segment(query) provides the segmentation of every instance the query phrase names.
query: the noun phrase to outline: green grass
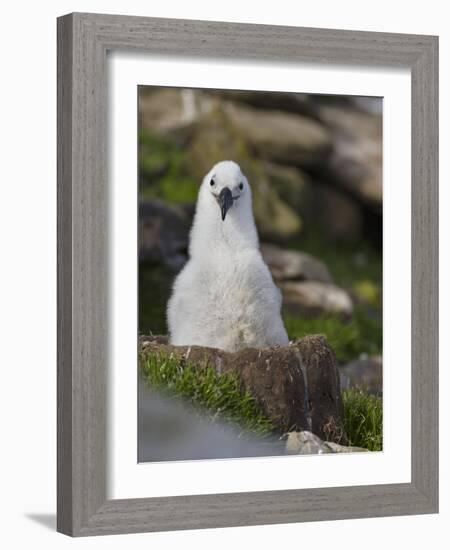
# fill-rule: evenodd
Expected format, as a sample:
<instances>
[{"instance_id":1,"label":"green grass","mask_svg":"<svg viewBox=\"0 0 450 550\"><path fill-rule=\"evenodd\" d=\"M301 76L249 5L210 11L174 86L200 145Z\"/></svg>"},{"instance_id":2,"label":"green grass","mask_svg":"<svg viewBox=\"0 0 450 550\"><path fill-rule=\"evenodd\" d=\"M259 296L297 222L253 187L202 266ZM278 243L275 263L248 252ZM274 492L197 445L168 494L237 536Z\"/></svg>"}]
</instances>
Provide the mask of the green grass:
<instances>
[{"instance_id":1,"label":"green grass","mask_svg":"<svg viewBox=\"0 0 450 550\"><path fill-rule=\"evenodd\" d=\"M140 362L141 374L147 384L170 395L175 395L185 399L205 414L212 420L220 419L238 424L244 432L251 432L260 436L269 435L274 429L272 423L263 414L253 396L248 392L242 390L237 376L233 373L218 375L212 367L197 368L189 362L182 364L178 359L155 354L141 356Z\"/></svg>"},{"instance_id":2,"label":"green grass","mask_svg":"<svg viewBox=\"0 0 450 550\"><path fill-rule=\"evenodd\" d=\"M329 268L335 280L339 285L348 286L352 284L355 280L364 279L368 279L377 282L381 282L382 276L382 259L381 252L377 250L366 241L362 241L358 243L352 243L338 242L330 244L320 231L311 227L307 232L287 243L287 247L309 253L321 259Z\"/></svg>"},{"instance_id":3,"label":"green grass","mask_svg":"<svg viewBox=\"0 0 450 550\"><path fill-rule=\"evenodd\" d=\"M155 135L148 131L141 131L139 135L139 152L140 196L146 198L158 198L171 203L192 203L196 201L199 186L199 182L192 177L187 169L185 155L182 146L162 137Z\"/></svg>"},{"instance_id":4,"label":"green grass","mask_svg":"<svg viewBox=\"0 0 450 550\"><path fill-rule=\"evenodd\" d=\"M329 243L318 230L310 229L302 235L285 244L287 248L306 252L322 260L327 266L336 284L350 291L363 302L376 309L381 310L382 302L382 253L366 241L352 244L343 242Z\"/></svg>"},{"instance_id":5,"label":"green grass","mask_svg":"<svg viewBox=\"0 0 450 550\"><path fill-rule=\"evenodd\" d=\"M352 389L346 389L342 393L344 408L344 427L349 440L350 445L366 448L371 451L382 451L382 399L378 397L370 395L360 390Z\"/></svg>"},{"instance_id":6,"label":"green grass","mask_svg":"<svg viewBox=\"0 0 450 550\"><path fill-rule=\"evenodd\" d=\"M212 367L198 368L190 363L182 363L179 359L155 354L143 354L140 359L141 376L148 385L168 395L183 398L196 408L202 415L213 421L222 420L239 425L243 433L252 433L262 437L270 435L274 432L274 427L270 421L261 411L256 401L250 393L242 390L237 376L233 373L218 375ZM372 451L382 451L382 398L369 395L359 390L347 389L342 392L344 408L344 427L349 440L349 445L362 447Z\"/></svg>"},{"instance_id":7,"label":"green grass","mask_svg":"<svg viewBox=\"0 0 450 550\"><path fill-rule=\"evenodd\" d=\"M290 339L300 338L312 334L324 334L336 355L338 362L343 363L353 360L363 353L372 354L379 354L382 350L382 327L380 319L370 317L364 309L356 309L353 317L349 322L335 315L330 315L313 318L298 317L287 313L283 316L286 328Z\"/></svg>"}]
</instances>

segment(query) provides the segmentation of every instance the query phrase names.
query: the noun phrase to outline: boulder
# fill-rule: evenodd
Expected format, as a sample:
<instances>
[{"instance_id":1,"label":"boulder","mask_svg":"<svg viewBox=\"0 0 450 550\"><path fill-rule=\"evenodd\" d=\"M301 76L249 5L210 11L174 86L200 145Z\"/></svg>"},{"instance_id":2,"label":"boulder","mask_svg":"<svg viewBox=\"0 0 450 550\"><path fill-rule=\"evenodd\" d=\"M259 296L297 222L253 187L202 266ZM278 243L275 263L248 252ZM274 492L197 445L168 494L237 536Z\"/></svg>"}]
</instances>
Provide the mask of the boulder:
<instances>
[{"instance_id":1,"label":"boulder","mask_svg":"<svg viewBox=\"0 0 450 550\"><path fill-rule=\"evenodd\" d=\"M353 96L352 101L353 105L357 107L361 111L373 114L382 115L383 111L383 105L382 101L380 97L360 96Z\"/></svg>"},{"instance_id":2,"label":"boulder","mask_svg":"<svg viewBox=\"0 0 450 550\"><path fill-rule=\"evenodd\" d=\"M354 388L363 390L371 394L381 395L383 390L383 369L382 358L379 354L375 356L363 356L339 368L342 388Z\"/></svg>"},{"instance_id":3,"label":"boulder","mask_svg":"<svg viewBox=\"0 0 450 550\"><path fill-rule=\"evenodd\" d=\"M161 263L176 271L180 269L187 260L188 235L191 222L190 216L186 209L155 199L151 201L140 201L139 206L139 260Z\"/></svg>"},{"instance_id":4,"label":"boulder","mask_svg":"<svg viewBox=\"0 0 450 550\"><path fill-rule=\"evenodd\" d=\"M279 286L283 294L283 305L289 311L295 314L315 315L326 314L337 314L347 318L351 317L353 313L353 301L349 294L343 289L335 285L317 281L305 280L307 281L285 281L279 282Z\"/></svg>"},{"instance_id":5,"label":"boulder","mask_svg":"<svg viewBox=\"0 0 450 550\"><path fill-rule=\"evenodd\" d=\"M281 111L292 113L300 114L313 119L318 119L318 107L315 100L316 96L307 94L302 94L287 92L265 92L248 90L242 91L230 91L225 90L217 92L217 95L225 99L230 101L243 103L259 109L265 109Z\"/></svg>"},{"instance_id":6,"label":"boulder","mask_svg":"<svg viewBox=\"0 0 450 550\"><path fill-rule=\"evenodd\" d=\"M309 176L298 167L284 165L266 161L263 164L263 169L271 184L283 201L288 204L303 216L304 214L308 215L314 195L315 188Z\"/></svg>"},{"instance_id":7,"label":"boulder","mask_svg":"<svg viewBox=\"0 0 450 550\"><path fill-rule=\"evenodd\" d=\"M182 143L189 136L200 113L200 95L198 91L190 89L186 89L151 87L145 87L140 90L138 99L139 105L139 128L161 134L179 138Z\"/></svg>"},{"instance_id":8,"label":"boulder","mask_svg":"<svg viewBox=\"0 0 450 550\"><path fill-rule=\"evenodd\" d=\"M323 439L339 443L346 443L346 438L343 427L343 408L340 391L340 384L337 365L334 353L323 336L308 336L292 342L287 346L261 349L247 348L234 353L228 353L218 349L195 346L171 346L165 338L142 336L140 340L140 352L142 359L148 354L179 357L181 364L188 362L200 370L211 366L220 374L233 372L238 375L242 389L249 392L255 399L263 412L272 422L276 430L281 434L291 431L311 431Z\"/></svg>"},{"instance_id":9,"label":"boulder","mask_svg":"<svg viewBox=\"0 0 450 550\"><path fill-rule=\"evenodd\" d=\"M346 242L353 243L361 239L365 219L362 205L357 199L344 190L338 187L331 182L325 183L316 177L307 174L298 167L277 164L270 162L264 162L264 169L272 185L282 200L300 214L306 228L318 229L329 242Z\"/></svg>"},{"instance_id":10,"label":"boulder","mask_svg":"<svg viewBox=\"0 0 450 550\"><path fill-rule=\"evenodd\" d=\"M319 112L320 119L330 130L333 143L332 153L326 166L322 167L327 179L338 184L377 213L381 214L382 198L382 115L365 112L359 109L328 106L322 106Z\"/></svg>"},{"instance_id":11,"label":"boulder","mask_svg":"<svg viewBox=\"0 0 450 550\"><path fill-rule=\"evenodd\" d=\"M353 446L347 446L327 441L324 441L309 431L303 431L299 432L289 432L286 436L286 445L285 450L286 454L317 454L340 453L363 452L367 452L367 449Z\"/></svg>"},{"instance_id":12,"label":"boulder","mask_svg":"<svg viewBox=\"0 0 450 550\"><path fill-rule=\"evenodd\" d=\"M326 240L331 243L339 242L352 243L360 242L363 234L364 220L364 213L360 203L353 197L339 188L332 185L325 184L320 181L314 181L314 190L313 197L309 204L304 206L300 207L299 211L305 217L305 224L318 227Z\"/></svg>"},{"instance_id":13,"label":"boulder","mask_svg":"<svg viewBox=\"0 0 450 550\"><path fill-rule=\"evenodd\" d=\"M138 414L138 462L235 458L257 456L275 456L285 454L285 442L276 437L263 437L242 431L240 427L223 419L211 418L196 410L182 399L166 396L160 392L154 391L141 381L139 385Z\"/></svg>"},{"instance_id":14,"label":"boulder","mask_svg":"<svg viewBox=\"0 0 450 550\"><path fill-rule=\"evenodd\" d=\"M271 160L290 165L308 166L323 162L328 156L331 151L331 138L326 128L313 120L300 115L287 113L280 111L260 110L229 103L224 108L231 122L243 137L250 149L263 159Z\"/></svg>"},{"instance_id":15,"label":"boulder","mask_svg":"<svg viewBox=\"0 0 450 550\"><path fill-rule=\"evenodd\" d=\"M232 159L238 163L249 180L252 189L253 209L256 222L260 236L268 240L282 241L299 233L302 227L301 217L286 203L282 200L268 178L260 161L251 155L243 138L230 123L229 119L221 108L215 108L202 117L196 127L195 133L187 152L190 173L200 181L216 162L226 159Z\"/></svg>"},{"instance_id":16,"label":"boulder","mask_svg":"<svg viewBox=\"0 0 450 550\"><path fill-rule=\"evenodd\" d=\"M309 254L299 251L283 249L275 245L265 244L261 244L261 252L264 260L267 264L275 280L279 281L294 280L309 280L320 281L326 283L332 283L332 278L326 265L320 260Z\"/></svg>"}]
</instances>

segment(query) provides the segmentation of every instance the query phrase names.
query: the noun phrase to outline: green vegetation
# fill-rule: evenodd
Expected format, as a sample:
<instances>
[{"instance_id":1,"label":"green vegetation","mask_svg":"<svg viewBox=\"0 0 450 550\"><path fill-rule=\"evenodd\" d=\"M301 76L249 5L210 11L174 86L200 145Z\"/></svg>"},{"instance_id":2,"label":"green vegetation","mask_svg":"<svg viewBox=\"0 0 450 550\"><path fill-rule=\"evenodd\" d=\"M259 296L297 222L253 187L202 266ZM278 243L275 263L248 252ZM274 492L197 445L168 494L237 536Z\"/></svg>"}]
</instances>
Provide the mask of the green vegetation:
<instances>
[{"instance_id":1,"label":"green vegetation","mask_svg":"<svg viewBox=\"0 0 450 550\"><path fill-rule=\"evenodd\" d=\"M324 334L334 351L339 362L343 363L353 360L363 353L372 354L382 354L382 257L380 252L366 242L356 244L336 243L332 246L316 231L312 230L288 243L287 247L309 253L321 259L327 265L336 284L349 290L355 298L357 304L353 318L349 322L336 315L325 315L314 318L306 318L285 313L284 318L285 326L291 339L297 338L316 333Z\"/></svg>"},{"instance_id":2,"label":"green vegetation","mask_svg":"<svg viewBox=\"0 0 450 550\"><path fill-rule=\"evenodd\" d=\"M161 266L148 263L141 263L139 267L139 334L167 334L166 313L166 305L170 295L170 285L173 275L166 269Z\"/></svg>"},{"instance_id":3,"label":"green vegetation","mask_svg":"<svg viewBox=\"0 0 450 550\"><path fill-rule=\"evenodd\" d=\"M351 291L357 299L377 310L381 310L382 302L382 254L366 241L357 243L338 242L331 245L320 232L310 228L302 235L287 243L287 248L306 252L321 259L327 265L336 284Z\"/></svg>"},{"instance_id":4,"label":"green vegetation","mask_svg":"<svg viewBox=\"0 0 450 550\"><path fill-rule=\"evenodd\" d=\"M237 376L232 373L218 375L212 367L196 368L192 363L183 363L176 358L157 355L143 355L140 362L141 374L147 384L169 395L181 397L197 408L211 420L221 419L239 425L244 432L251 432L260 436L266 436L272 433L274 428L269 419L264 416L251 394L241 390ZM369 395L359 390L347 389L342 392L344 408L344 426L350 445L366 448L371 451L382 451L382 398Z\"/></svg>"},{"instance_id":5,"label":"green vegetation","mask_svg":"<svg viewBox=\"0 0 450 550\"><path fill-rule=\"evenodd\" d=\"M212 420L220 419L238 424L244 432L252 432L261 436L269 435L273 430L271 422L264 416L252 395L241 390L236 374L228 373L220 375L215 372L214 368L207 366L201 369L196 367L190 363L181 363L177 358L155 355L142 355L140 363L141 373L146 383L169 394L185 398L193 405L201 409Z\"/></svg>"},{"instance_id":6,"label":"green vegetation","mask_svg":"<svg viewBox=\"0 0 450 550\"><path fill-rule=\"evenodd\" d=\"M344 427L349 440L350 445L366 448L371 451L382 451L382 399L359 390L353 389L346 389L342 393L344 408Z\"/></svg>"},{"instance_id":7,"label":"green vegetation","mask_svg":"<svg viewBox=\"0 0 450 550\"><path fill-rule=\"evenodd\" d=\"M307 252L321 259L328 267L336 284L351 292L357 305L352 319L346 320L336 315L324 315L313 319L284 312L283 317L290 339L300 338L309 334L324 334L334 351L339 363L346 363L365 353L370 355L382 353L382 254L368 242L330 244L317 229L309 227L301 235L284 244L286 248ZM182 397L214 419L218 418L239 424L243 431L253 432L263 436L272 432L273 427L268 419L263 415L253 397L240 389L237 377L231 374L218 376L213 368L197 369L191 364L181 364L177 359L143 355L141 359L141 373L147 383L169 394ZM194 203L197 197L198 182L192 175L183 144L142 130L139 136L139 191L142 198L156 198L172 203ZM347 389L342 392L344 407L344 423L350 444L376 451L382 449L382 399L357 390ZM160 265L141 263L139 271L139 332L145 334L167 334L165 311L174 274Z\"/></svg>"},{"instance_id":8,"label":"green vegetation","mask_svg":"<svg viewBox=\"0 0 450 550\"><path fill-rule=\"evenodd\" d=\"M312 334L324 334L335 352L338 362L343 363L353 360L363 353L372 354L379 354L382 350L382 331L381 320L375 317L371 318L366 311L361 308L357 308L351 320L347 321L336 315L330 315L313 318L308 318L296 316L287 313L283 316L286 328L290 339L300 338Z\"/></svg>"},{"instance_id":9,"label":"green vegetation","mask_svg":"<svg viewBox=\"0 0 450 550\"><path fill-rule=\"evenodd\" d=\"M139 154L140 196L146 198L158 198L173 203L190 203L195 202L199 186L197 181L189 175L186 165L185 155L182 146L143 130L139 136Z\"/></svg>"}]
</instances>

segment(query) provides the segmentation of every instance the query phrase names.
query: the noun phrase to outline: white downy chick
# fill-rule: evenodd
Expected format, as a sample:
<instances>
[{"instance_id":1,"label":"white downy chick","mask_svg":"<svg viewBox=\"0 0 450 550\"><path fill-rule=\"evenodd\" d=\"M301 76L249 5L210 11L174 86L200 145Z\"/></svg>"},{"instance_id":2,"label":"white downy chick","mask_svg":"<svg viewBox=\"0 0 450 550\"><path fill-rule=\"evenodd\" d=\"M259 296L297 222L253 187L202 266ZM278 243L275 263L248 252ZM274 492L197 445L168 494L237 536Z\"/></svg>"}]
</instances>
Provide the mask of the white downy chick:
<instances>
[{"instance_id":1,"label":"white downy chick","mask_svg":"<svg viewBox=\"0 0 450 550\"><path fill-rule=\"evenodd\" d=\"M257 232L253 217L251 189L238 164L232 161L222 161L215 165L205 177L200 187L193 224L190 233L189 260L174 282L173 290L167 309L170 343L174 345L196 345L217 348L231 352L248 347L260 348L288 344L288 338L281 316L281 292L275 285L269 270L260 253Z\"/></svg>"}]
</instances>

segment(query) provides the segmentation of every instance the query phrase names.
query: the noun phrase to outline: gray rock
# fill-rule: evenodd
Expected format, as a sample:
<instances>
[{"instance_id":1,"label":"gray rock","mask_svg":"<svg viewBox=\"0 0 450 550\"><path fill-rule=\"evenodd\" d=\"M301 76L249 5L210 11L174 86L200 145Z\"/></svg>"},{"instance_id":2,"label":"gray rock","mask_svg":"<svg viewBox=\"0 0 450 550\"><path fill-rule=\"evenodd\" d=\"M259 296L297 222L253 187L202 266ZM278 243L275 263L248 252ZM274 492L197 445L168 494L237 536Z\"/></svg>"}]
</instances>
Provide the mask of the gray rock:
<instances>
[{"instance_id":1,"label":"gray rock","mask_svg":"<svg viewBox=\"0 0 450 550\"><path fill-rule=\"evenodd\" d=\"M284 202L289 205L302 215L303 217L309 213L312 200L314 196L314 188L313 183L303 170L297 167L278 164L268 161L264 161L263 166L264 172L269 179L270 183Z\"/></svg>"},{"instance_id":2,"label":"gray rock","mask_svg":"<svg viewBox=\"0 0 450 550\"><path fill-rule=\"evenodd\" d=\"M139 93L139 125L141 129L146 129L157 133L175 136L179 138L183 138L191 132L194 124L200 115L201 109L201 96L198 91L190 89L164 88L154 87L147 87Z\"/></svg>"},{"instance_id":3,"label":"gray rock","mask_svg":"<svg viewBox=\"0 0 450 550\"><path fill-rule=\"evenodd\" d=\"M309 254L303 252L292 250L286 250L274 245L261 244L261 252L275 280L279 281L294 280L309 280L320 281L326 283L332 283L332 278L326 265L320 260Z\"/></svg>"},{"instance_id":4,"label":"gray rock","mask_svg":"<svg viewBox=\"0 0 450 550\"><path fill-rule=\"evenodd\" d=\"M301 207L299 210L305 220L305 224L315 225L320 228L325 238L330 242L341 242L354 243L359 241L362 237L364 216L361 206L356 199L335 186L321 183L323 182L314 181L314 191L312 199L307 207L308 209Z\"/></svg>"},{"instance_id":5,"label":"gray rock","mask_svg":"<svg viewBox=\"0 0 450 550\"><path fill-rule=\"evenodd\" d=\"M331 242L341 241L353 243L361 239L363 227L363 210L360 202L344 190L331 183L326 183L308 175L298 167L289 166L265 162L264 167L266 173L270 180L271 184L285 203L291 205L301 216L306 227L319 228L326 239Z\"/></svg>"},{"instance_id":6,"label":"gray rock","mask_svg":"<svg viewBox=\"0 0 450 550\"><path fill-rule=\"evenodd\" d=\"M310 281L283 281L279 283L283 296L283 304L286 309L294 313L311 315L326 314L338 314L344 317L350 317L353 313L353 301L349 294L343 289L335 285L325 283L318 281Z\"/></svg>"},{"instance_id":7,"label":"gray rock","mask_svg":"<svg viewBox=\"0 0 450 550\"><path fill-rule=\"evenodd\" d=\"M270 92L270 93L254 91L236 91L222 91L218 92L219 96L231 101L243 103L259 109L265 109L289 112L303 115L310 118L318 119L318 107L315 100L316 96L307 94L301 94L286 92Z\"/></svg>"},{"instance_id":8,"label":"gray rock","mask_svg":"<svg viewBox=\"0 0 450 550\"><path fill-rule=\"evenodd\" d=\"M380 395L383 390L383 373L382 356L377 356L361 357L339 368L342 388L354 388L363 390L371 394Z\"/></svg>"},{"instance_id":9,"label":"gray rock","mask_svg":"<svg viewBox=\"0 0 450 550\"><path fill-rule=\"evenodd\" d=\"M190 216L185 209L156 200L150 201L140 201L139 208L139 259L157 263L162 263L176 271L180 269L187 260L188 235L191 221Z\"/></svg>"},{"instance_id":10,"label":"gray rock","mask_svg":"<svg viewBox=\"0 0 450 550\"><path fill-rule=\"evenodd\" d=\"M381 97L356 96L352 98L353 102L360 110L373 114L382 115L383 109L383 105Z\"/></svg>"},{"instance_id":11,"label":"gray rock","mask_svg":"<svg viewBox=\"0 0 450 550\"><path fill-rule=\"evenodd\" d=\"M285 444L276 437L259 438L252 434L243 433L241 428L229 422L215 420L206 417L182 400L164 396L157 392L153 391L141 382L139 386L138 415L138 462L145 462L225 458L234 458L252 456L274 456L284 454Z\"/></svg>"},{"instance_id":12,"label":"gray rock","mask_svg":"<svg viewBox=\"0 0 450 550\"><path fill-rule=\"evenodd\" d=\"M329 180L334 181L376 212L381 214L382 199L382 115L364 112L358 109L327 106L323 106L319 112L322 122L330 129L333 142L333 151L328 163L324 168Z\"/></svg>"},{"instance_id":13,"label":"gray rock","mask_svg":"<svg viewBox=\"0 0 450 550\"><path fill-rule=\"evenodd\" d=\"M238 163L247 177L252 188L253 209L259 233L263 238L278 241L282 241L299 233L302 227L302 222L300 217L291 206L282 200L275 189L271 184L261 161L252 155L243 137L233 126L222 108L217 107L203 116L197 124L194 136L190 143L187 153L190 172L200 181L215 163L224 159L232 159Z\"/></svg>"},{"instance_id":14,"label":"gray rock","mask_svg":"<svg viewBox=\"0 0 450 550\"><path fill-rule=\"evenodd\" d=\"M286 446L285 450L287 454L317 454L340 453L363 452L367 452L367 449L351 446L347 446L331 442L321 440L319 437L308 431L302 431L300 432L290 432L286 434Z\"/></svg>"},{"instance_id":15,"label":"gray rock","mask_svg":"<svg viewBox=\"0 0 450 550\"><path fill-rule=\"evenodd\" d=\"M256 110L250 107L245 107L229 103L225 109L232 123L249 145L250 149L262 158L292 165L311 165L323 161L331 151L331 140L328 131L321 125L309 118L294 114L289 114L282 111L276 111Z\"/></svg>"},{"instance_id":16,"label":"gray rock","mask_svg":"<svg viewBox=\"0 0 450 550\"><path fill-rule=\"evenodd\" d=\"M199 369L214 367L218 373L234 372L238 375L241 387L253 396L263 412L272 422L277 431L282 434L294 430L301 431L306 430L311 431L324 439L338 443L346 443L346 438L343 427L343 407L341 397L338 369L334 353L323 336L308 336L290 343L288 346L262 349L247 348L234 353L228 353L218 349L195 346L174 346L166 344L160 337L140 337L140 354L143 359L148 354L156 354L179 357L181 364L187 361Z\"/></svg>"}]
</instances>

